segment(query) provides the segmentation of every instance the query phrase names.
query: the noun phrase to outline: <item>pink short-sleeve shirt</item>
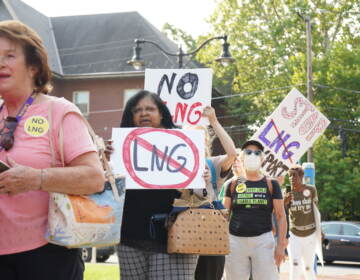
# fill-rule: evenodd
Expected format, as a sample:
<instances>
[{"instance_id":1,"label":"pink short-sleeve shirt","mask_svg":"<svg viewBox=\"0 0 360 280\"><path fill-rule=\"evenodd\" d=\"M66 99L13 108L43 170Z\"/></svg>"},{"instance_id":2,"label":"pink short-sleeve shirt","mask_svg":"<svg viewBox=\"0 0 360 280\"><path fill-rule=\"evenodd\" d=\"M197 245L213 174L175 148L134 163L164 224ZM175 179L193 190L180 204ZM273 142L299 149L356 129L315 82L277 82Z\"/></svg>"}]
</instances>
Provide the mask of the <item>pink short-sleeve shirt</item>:
<instances>
[{"instance_id":1,"label":"pink short-sleeve shirt","mask_svg":"<svg viewBox=\"0 0 360 280\"><path fill-rule=\"evenodd\" d=\"M2 150L0 153L0 160L7 162L7 157L9 157L19 164L39 169L51 167L51 155L49 137L49 122L48 109L51 102L52 104L52 123L51 127L56 153L56 166L61 166L58 138L59 126L64 114L71 111L79 111L75 105L65 99L54 97L52 101L36 104L30 106L21 120L14 134L15 138L14 146L8 151ZM0 194L0 255L16 253L26 251L37 248L46 244L47 242L44 238L47 222L49 200L49 196L48 192L40 191L30 191L13 196ZM78 115L69 113L63 120L64 142L63 140L64 150L65 165L69 163L78 156L88 152L96 151L95 147L84 123ZM0 120L7 116L7 110L5 105L0 114ZM4 123L0 121L0 129Z\"/></svg>"}]
</instances>

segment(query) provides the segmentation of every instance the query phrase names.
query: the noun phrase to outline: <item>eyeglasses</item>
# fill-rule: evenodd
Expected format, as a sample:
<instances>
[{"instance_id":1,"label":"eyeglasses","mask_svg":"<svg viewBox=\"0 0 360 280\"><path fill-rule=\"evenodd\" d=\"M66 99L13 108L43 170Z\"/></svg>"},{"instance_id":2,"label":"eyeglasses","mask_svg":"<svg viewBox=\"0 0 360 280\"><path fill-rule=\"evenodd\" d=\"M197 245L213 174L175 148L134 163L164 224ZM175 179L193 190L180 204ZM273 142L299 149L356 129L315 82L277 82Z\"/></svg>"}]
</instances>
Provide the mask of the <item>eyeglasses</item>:
<instances>
[{"instance_id":1,"label":"eyeglasses","mask_svg":"<svg viewBox=\"0 0 360 280\"><path fill-rule=\"evenodd\" d=\"M14 133L16 128L18 124L18 120L14 117L10 117L8 116L4 121L4 126L0 131L0 146L7 151L11 149L13 147L14 143Z\"/></svg>"},{"instance_id":2,"label":"eyeglasses","mask_svg":"<svg viewBox=\"0 0 360 280\"><path fill-rule=\"evenodd\" d=\"M246 155L251 155L252 153L256 156L259 156L263 153L261 152L263 151L259 150L254 151L249 149L245 149L244 152Z\"/></svg>"},{"instance_id":3,"label":"eyeglasses","mask_svg":"<svg viewBox=\"0 0 360 280\"><path fill-rule=\"evenodd\" d=\"M135 114L139 114L144 112L147 113L152 113L156 111L157 109L157 107L154 107L148 106L144 108L137 107L132 110L132 113Z\"/></svg>"}]
</instances>

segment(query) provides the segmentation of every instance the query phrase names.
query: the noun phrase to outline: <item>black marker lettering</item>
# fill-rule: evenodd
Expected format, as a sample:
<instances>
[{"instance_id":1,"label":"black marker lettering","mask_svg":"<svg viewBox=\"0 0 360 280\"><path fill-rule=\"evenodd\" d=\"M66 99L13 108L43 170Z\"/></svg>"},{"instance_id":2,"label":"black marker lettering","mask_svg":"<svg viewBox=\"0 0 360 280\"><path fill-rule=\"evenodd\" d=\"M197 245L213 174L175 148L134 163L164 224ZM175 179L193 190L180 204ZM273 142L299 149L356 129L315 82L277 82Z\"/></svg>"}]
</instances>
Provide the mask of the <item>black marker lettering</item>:
<instances>
[{"instance_id":1,"label":"black marker lettering","mask_svg":"<svg viewBox=\"0 0 360 280\"><path fill-rule=\"evenodd\" d=\"M182 156L178 156L177 158L178 162L180 160L184 161L183 162L179 168L171 170L169 166L169 161L175 151L180 147L186 147L186 145L184 144L176 144L172 149L169 155L167 162L167 170L170 172L175 173L180 171L186 164L187 160L186 158Z\"/></svg>"},{"instance_id":2,"label":"black marker lettering","mask_svg":"<svg viewBox=\"0 0 360 280\"><path fill-rule=\"evenodd\" d=\"M133 157L134 167L136 171L148 171L148 168L144 167L139 167L138 165L138 161L137 144L137 139L134 139L134 148Z\"/></svg>"}]
</instances>

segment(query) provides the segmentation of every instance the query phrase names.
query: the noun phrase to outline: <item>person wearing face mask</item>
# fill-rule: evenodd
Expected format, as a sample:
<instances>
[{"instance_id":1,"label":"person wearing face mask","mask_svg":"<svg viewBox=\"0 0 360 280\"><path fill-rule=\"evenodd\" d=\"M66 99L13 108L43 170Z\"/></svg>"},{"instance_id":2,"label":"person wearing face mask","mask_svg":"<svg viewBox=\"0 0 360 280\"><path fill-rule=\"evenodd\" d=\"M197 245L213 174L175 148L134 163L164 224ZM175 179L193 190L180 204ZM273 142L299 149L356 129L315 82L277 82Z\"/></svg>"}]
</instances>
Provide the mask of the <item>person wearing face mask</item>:
<instances>
[{"instance_id":1,"label":"person wearing face mask","mask_svg":"<svg viewBox=\"0 0 360 280\"><path fill-rule=\"evenodd\" d=\"M251 274L253 280L275 280L279 279L278 268L284 259L286 243L286 231L287 225L281 190L277 181L266 178L261 172L261 166L264 159L264 148L260 142L253 140L249 140L242 146L242 150L233 167L235 178L227 183L225 187L225 196L223 201L224 205L230 212L230 223L229 227L230 235L230 253L226 258L224 280L248 280ZM272 214L274 210L279 229L277 245L272 232Z\"/></svg>"}]
</instances>

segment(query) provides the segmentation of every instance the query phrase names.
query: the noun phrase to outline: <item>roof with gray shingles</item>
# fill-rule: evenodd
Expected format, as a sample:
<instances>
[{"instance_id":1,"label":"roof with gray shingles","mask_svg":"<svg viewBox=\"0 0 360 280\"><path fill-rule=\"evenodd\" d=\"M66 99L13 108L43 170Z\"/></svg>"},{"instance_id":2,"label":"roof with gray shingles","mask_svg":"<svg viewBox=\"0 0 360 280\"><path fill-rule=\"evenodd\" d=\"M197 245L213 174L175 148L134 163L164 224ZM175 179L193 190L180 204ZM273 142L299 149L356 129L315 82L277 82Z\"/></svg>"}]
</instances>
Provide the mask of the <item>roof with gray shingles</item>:
<instances>
[{"instance_id":1,"label":"roof with gray shingles","mask_svg":"<svg viewBox=\"0 0 360 280\"><path fill-rule=\"evenodd\" d=\"M134 39L139 38L151 40L157 42L165 49L176 54L177 46L147 21L137 12L128 12L126 13L102 14L78 16L56 17L52 18L54 29L55 39L56 37L59 52L65 73L72 74L102 72L113 72L130 71L134 69L125 62L131 59L133 53ZM142 46L141 56L147 63L147 67L160 68L173 68L177 66L176 58L167 56L151 45L147 44Z\"/></svg>"},{"instance_id":2,"label":"roof with gray shingles","mask_svg":"<svg viewBox=\"0 0 360 280\"><path fill-rule=\"evenodd\" d=\"M20 0L2 0L0 4L0 19L18 19L36 30L42 38L47 49L52 70L59 74L71 74L127 72L135 69L126 63L132 56L135 37L154 41L166 50L175 54L178 50L176 45L137 12L133 12L59 17L48 18ZM150 44L142 45L141 57L145 60L147 68L177 68L176 57L170 57L164 54L158 49ZM195 67L194 63L190 62L189 68ZM15 18L10 14L15 13Z\"/></svg>"}]
</instances>

